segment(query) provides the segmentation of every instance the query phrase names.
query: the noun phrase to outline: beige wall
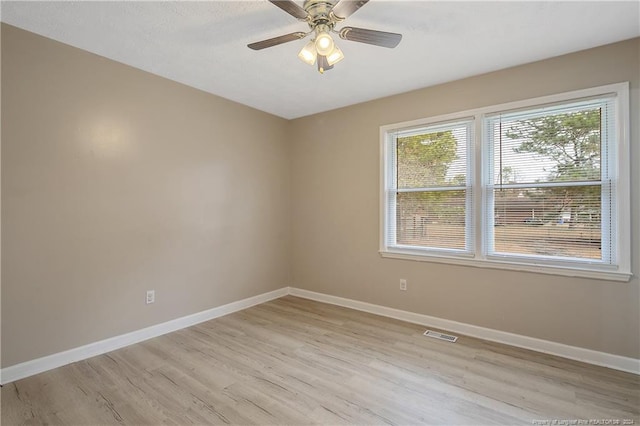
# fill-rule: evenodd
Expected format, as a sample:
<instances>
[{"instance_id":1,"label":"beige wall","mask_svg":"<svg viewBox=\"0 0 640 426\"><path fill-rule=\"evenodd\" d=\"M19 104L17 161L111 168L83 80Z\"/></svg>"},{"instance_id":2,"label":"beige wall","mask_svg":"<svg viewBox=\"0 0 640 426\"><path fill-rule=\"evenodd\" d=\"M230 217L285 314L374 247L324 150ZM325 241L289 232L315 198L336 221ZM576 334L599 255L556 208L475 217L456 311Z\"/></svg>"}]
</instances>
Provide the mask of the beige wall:
<instances>
[{"instance_id":1,"label":"beige wall","mask_svg":"<svg viewBox=\"0 0 640 426\"><path fill-rule=\"evenodd\" d=\"M2 34L2 366L5 367L286 286L289 281L289 163L287 121L3 24ZM156 289L156 304L144 305L145 290Z\"/></svg>"},{"instance_id":2,"label":"beige wall","mask_svg":"<svg viewBox=\"0 0 640 426\"><path fill-rule=\"evenodd\" d=\"M631 82L632 151L633 271L638 274L640 194L639 98L640 82L640 38L620 43L462 80L303 118L293 121L290 131L292 146L292 197L293 203L292 286L500 330L640 359L640 305L639 282L637 276L629 283L613 282L380 258L378 252L379 206L379 126L490 105L623 81ZM409 291L400 292L398 286L400 277L408 280Z\"/></svg>"}]
</instances>

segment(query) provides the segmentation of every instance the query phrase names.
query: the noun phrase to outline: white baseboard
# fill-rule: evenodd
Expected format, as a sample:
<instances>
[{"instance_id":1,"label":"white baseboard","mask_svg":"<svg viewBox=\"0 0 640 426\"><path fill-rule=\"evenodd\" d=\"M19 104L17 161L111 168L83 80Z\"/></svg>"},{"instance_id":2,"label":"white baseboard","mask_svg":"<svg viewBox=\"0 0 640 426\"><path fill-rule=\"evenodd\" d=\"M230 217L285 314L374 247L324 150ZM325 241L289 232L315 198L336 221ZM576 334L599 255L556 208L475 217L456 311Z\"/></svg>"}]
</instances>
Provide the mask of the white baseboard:
<instances>
[{"instance_id":1,"label":"white baseboard","mask_svg":"<svg viewBox=\"0 0 640 426\"><path fill-rule=\"evenodd\" d=\"M640 360L520 335L396 309L354 300L291 287L286 287L238 301L135 331L65 351L0 369L0 384L5 384L75 362L99 355L213 319L288 295L294 296L345 307L426 326L454 332L469 336L559 356L636 374L640 374Z\"/></svg>"},{"instance_id":2,"label":"white baseboard","mask_svg":"<svg viewBox=\"0 0 640 426\"><path fill-rule=\"evenodd\" d=\"M54 354L7 367L0 370L0 384L6 384L33 375L115 350L136 343L156 337L235 312L287 295L290 288L286 287L280 289L241 300L190 315L138 330Z\"/></svg>"},{"instance_id":3,"label":"white baseboard","mask_svg":"<svg viewBox=\"0 0 640 426\"><path fill-rule=\"evenodd\" d=\"M640 360L559 343L497 330L430 316L391 308L350 299L305 290L291 287L288 294L295 296L354 309L421 325L436 328L486 340L505 344L593 364L640 375Z\"/></svg>"}]
</instances>

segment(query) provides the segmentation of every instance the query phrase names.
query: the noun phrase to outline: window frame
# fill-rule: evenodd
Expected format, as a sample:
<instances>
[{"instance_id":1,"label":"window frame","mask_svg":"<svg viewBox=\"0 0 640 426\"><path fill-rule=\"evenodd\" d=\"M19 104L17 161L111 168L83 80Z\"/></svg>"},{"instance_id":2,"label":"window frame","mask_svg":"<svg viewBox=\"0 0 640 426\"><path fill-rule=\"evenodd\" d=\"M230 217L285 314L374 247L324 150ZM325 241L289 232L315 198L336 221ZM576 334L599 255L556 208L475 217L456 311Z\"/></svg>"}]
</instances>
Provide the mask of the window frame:
<instances>
[{"instance_id":1,"label":"window frame","mask_svg":"<svg viewBox=\"0 0 640 426\"><path fill-rule=\"evenodd\" d=\"M625 282L631 278L631 265L630 143L629 82L622 82L473 109L404 122L380 126L380 205L379 252L382 257L409 260L454 264L477 267L542 273L565 276L582 277ZM612 218L615 222L615 265L557 259L538 259L534 257L502 255L488 255L485 242L490 236L487 221L490 214L486 201L490 187L487 181L490 157L487 148L490 144L485 140L487 117L522 109L530 109L557 104L576 102L586 99L614 95L615 115L615 126L617 138L608 148L613 151L615 168L610 176L616 188L615 207L616 217ZM388 243L387 234L392 219L395 223L395 217L389 215L389 188L395 168L392 162L396 155L390 152L395 134L412 128L427 127L449 122L463 121L471 119L472 137L468 151L467 191L472 192L472 223L467 224L473 246L470 254L452 253L417 247L408 248Z\"/></svg>"},{"instance_id":2,"label":"window frame","mask_svg":"<svg viewBox=\"0 0 640 426\"><path fill-rule=\"evenodd\" d=\"M459 190L465 190L465 224L474 220L474 204L471 184L473 180L472 174L475 154L473 149L474 131L474 121L472 117L465 117L456 120L440 121L436 123L428 123L403 129L400 134L396 131L389 135L389 149L393 150L393 162L396 158L397 138L409 136L413 133L420 134L424 131L434 132L441 128L447 128L455 125L464 126L466 129L468 144L466 148L466 157L467 169L465 185L433 186L426 188L397 188L396 177L393 172L395 168L389 164L389 168L386 173L387 183L391 184L396 183L394 191L396 198L399 193L415 192L423 189L435 192L441 192ZM475 250L474 224L471 224L471 233L469 227L465 225L465 249L452 249L440 247L422 247L397 244L397 248L401 246L403 251L408 252L438 254L445 256L468 258L472 257ZM397 217L396 204L390 203L387 208L388 217ZM390 235L385 234L384 239L388 242ZM392 228L395 237L397 226ZM386 197L390 197L389 193L385 191Z\"/></svg>"}]
</instances>

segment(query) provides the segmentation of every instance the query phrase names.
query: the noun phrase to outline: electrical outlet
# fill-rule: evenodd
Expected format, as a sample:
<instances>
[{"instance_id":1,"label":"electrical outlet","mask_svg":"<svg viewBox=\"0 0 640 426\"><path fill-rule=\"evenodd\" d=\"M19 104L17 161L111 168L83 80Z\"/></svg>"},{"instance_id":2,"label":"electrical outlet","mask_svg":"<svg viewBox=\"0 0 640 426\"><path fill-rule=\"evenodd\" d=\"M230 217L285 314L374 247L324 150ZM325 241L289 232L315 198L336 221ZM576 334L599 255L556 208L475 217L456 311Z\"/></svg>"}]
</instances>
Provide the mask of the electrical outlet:
<instances>
[{"instance_id":1,"label":"electrical outlet","mask_svg":"<svg viewBox=\"0 0 640 426\"><path fill-rule=\"evenodd\" d=\"M405 291L407 290L407 280L405 279L400 279L400 287L399 285L400 290Z\"/></svg>"},{"instance_id":2,"label":"electrical outlet","mask_svg":"<svg viewBox=\"0 0 640 426\"><path fill-rule=\"evenodd\" d=\"M146 293L146 304L151 304L155 302L155 290L148 290Z\"/></svg>"}]
</instances>

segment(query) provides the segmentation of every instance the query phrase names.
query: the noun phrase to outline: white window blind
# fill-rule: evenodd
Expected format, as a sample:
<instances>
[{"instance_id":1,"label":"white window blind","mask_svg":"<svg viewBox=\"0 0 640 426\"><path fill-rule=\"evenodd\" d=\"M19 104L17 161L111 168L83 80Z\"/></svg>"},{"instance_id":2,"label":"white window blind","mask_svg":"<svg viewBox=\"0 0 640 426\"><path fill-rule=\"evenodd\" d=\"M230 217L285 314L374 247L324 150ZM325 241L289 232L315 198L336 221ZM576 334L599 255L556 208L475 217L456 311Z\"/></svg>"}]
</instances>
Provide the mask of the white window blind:
<instances>
[{"instance_id":1,"label":"white window blind","mask_svg":"<svg viewBox=\"0 0 640 426\"><path fill-rule=\"evenodd\" d=\"M389 226L386 233L388 245L413 249L439 251L462 254L471 252L473 248L473 221L471 212L472 198L469 149L472 138L472 122L467 120L450 123L441 123L394 132L388 148L391 159L387 191L389 212L392 219L387 222Z\"/></svg>"},{"instance_id":2,"label":"white window blind","mask_svg":"<svg viewBox=\"0 0 640 426\"><path fill-rule=\"evenodd\" d=\"M486 253L496 256L518 256L552 260L590 262L613 264L614 204L608 150L616 136L612 111L614 106L611 98L600 98L566 104L487 116L485 128L489 161L486 198L487 224Z\"/></svg>"}]
</instances>

